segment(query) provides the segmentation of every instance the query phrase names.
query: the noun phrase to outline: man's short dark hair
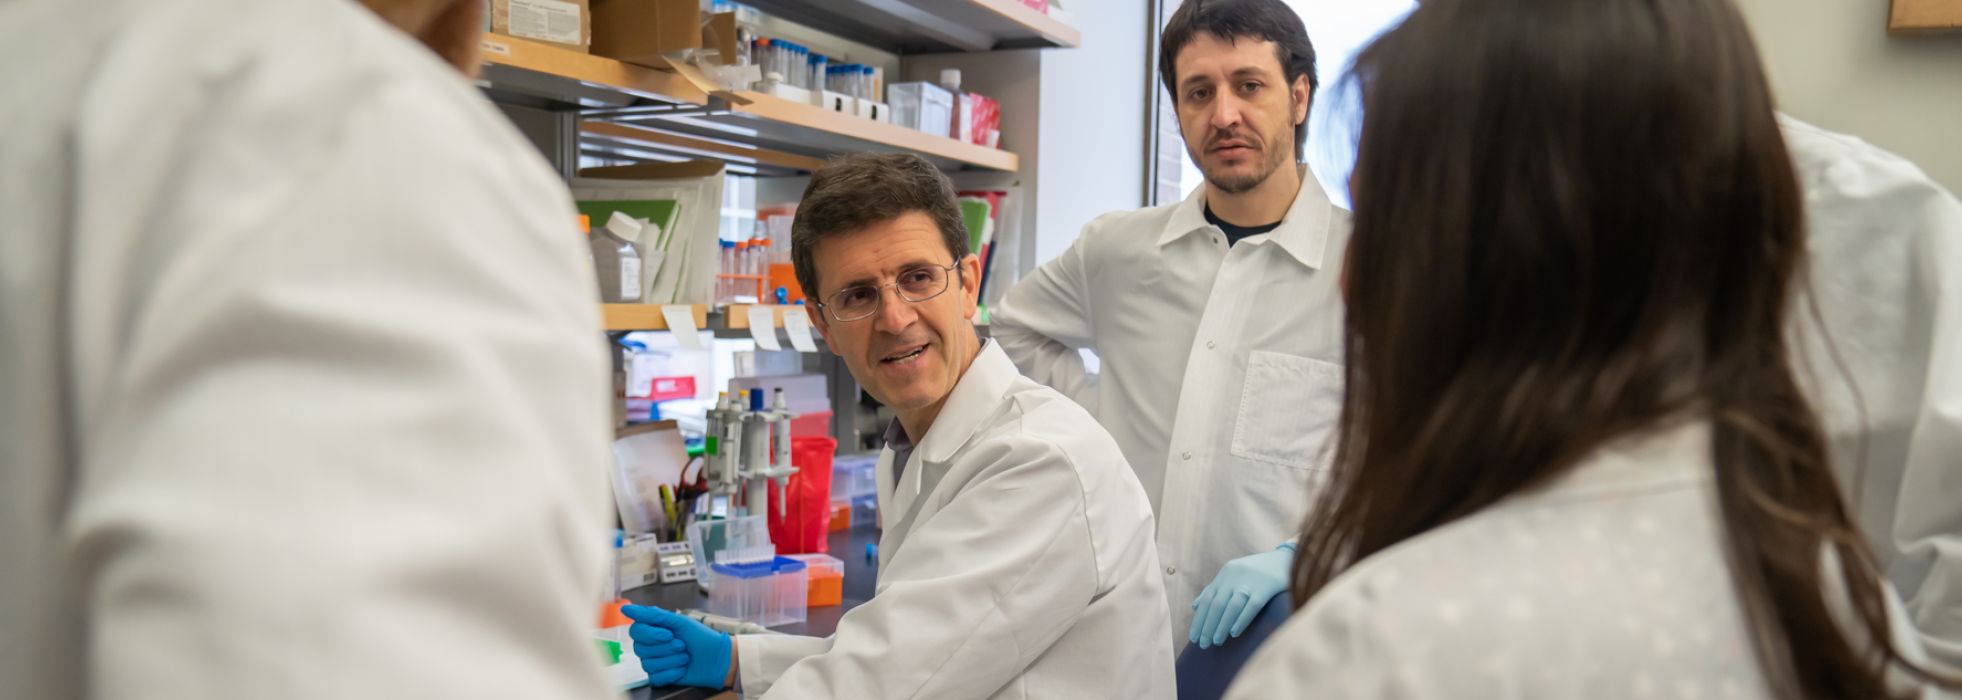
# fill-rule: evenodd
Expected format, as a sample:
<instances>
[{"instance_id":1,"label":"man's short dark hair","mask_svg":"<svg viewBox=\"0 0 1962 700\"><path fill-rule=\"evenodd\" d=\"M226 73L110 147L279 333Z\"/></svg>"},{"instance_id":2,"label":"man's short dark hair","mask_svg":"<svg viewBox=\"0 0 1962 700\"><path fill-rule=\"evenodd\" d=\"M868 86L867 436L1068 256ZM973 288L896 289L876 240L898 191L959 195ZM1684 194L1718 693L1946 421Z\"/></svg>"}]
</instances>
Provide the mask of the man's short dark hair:
<instances>
[{"instance_id":1,"label":"man's short dark hair","mask_svg":"<svg viewBox=\"0 0 1962 700\"><path fill-rule=\"evenodd\" d=\"M1290 88L1298 77L1306 75L1311 100L1319 86L1314 48L1299 15L1281 0L1186 0L1172 15L1161 36L1158 64L1161 79L1176 105L1179 98L1175 65L1178 54L1200 32L1228 41L1248 37L1275 42L1278 59ZM1306 119L1295 127L1296 160L1303 158L1306 138Z\"/></svg>"},{"instance_id":2,"label":"man's short dark hair","mask_svg":"<svg viewBox=\"0 0 1962 700\"><path fill-rule=\"evenodd\" d=\"M832 160L814 173L794 216L792 228L792 260L797 281L813 304L821 301L814 247L823 239L849 233L914 212L923 212L935 223L954 263L969 255L968 234L950 180L922 157L910 154L852 154Z\"/></svg>"}]
</instances>

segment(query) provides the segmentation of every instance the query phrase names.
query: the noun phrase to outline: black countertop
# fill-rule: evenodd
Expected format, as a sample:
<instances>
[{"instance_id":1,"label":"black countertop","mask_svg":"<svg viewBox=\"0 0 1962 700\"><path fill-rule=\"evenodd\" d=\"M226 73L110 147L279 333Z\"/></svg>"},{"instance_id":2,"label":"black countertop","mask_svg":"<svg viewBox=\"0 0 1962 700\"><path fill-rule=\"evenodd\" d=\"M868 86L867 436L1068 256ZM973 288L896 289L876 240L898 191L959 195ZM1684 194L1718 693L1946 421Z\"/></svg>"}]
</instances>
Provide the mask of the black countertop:
<instances>
[{"instance_id":1,"label":"black countertop","mask_svg":"<svg viewBox=\"0 0 1962 700\"><path fill-rule=\"evenodd\" d=\"M877 560L866 556L867 545L877 543L878 533L872 522L855 522L850 529L828 535L829 554L842 560L845 571L841 606L809 608L806 622L772 628L773 632L814 636L828 636L833 632L844 612L870 598L875 590ZM707 609L708 600L693 581L675 584L647 586L625 592L625 597L634 604L658 606L672 610L691 608ZM641 687L628 692L629 700L701 700L718 697L726 692L694 688L658 688Z\"/></svg>"}]
</instances>

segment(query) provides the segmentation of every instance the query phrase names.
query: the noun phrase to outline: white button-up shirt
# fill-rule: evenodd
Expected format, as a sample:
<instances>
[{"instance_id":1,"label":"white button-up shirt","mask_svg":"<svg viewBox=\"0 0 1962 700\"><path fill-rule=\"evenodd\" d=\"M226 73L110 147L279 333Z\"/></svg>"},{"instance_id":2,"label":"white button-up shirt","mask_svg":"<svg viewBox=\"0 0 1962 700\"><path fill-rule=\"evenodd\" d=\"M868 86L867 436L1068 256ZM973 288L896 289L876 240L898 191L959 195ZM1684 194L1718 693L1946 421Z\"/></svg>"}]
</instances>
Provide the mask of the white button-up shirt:
<instances>
[{"instance_id":1,"label":"white button-up shirt","mask_svg":"<svg viewBox=\"0 0 1962 700\"><path fill-rule=\"evenodd\" d=\"M1888 575L1899 590L1933 660L1962 672L1962 205L1911 163L1857 139L1781 116L1781 126L1806 196L1812 292L1825 325L1823 337L1807 306L1796 306L1792 315L1800 330L1799 372L1827 426L1847 497ZM1859 391L1857 397L1846 389L1848 373Z\"/></svg>"},{"instance_id":2,"label":"white button-up shirt","mask_svg":"<svg viewBox=\"0 0 1962 700\"><path fill-rule=\"evenodd\" d=\"M1349 215L1331 204L1312 176L1304 174L1302 186L1280 227L1229 246L1223 233L1204 218L1203 188L1178 204L1104 215L1090 223L1070 248L1020 283L995 311L991 334L1024 372L1090 406L1116 439L1143 484L1158 516L1158 541L1174 631L1189 627L1191 603L1226 561L1269 549L1294 536L1329 455L1323 450L1339 414L1343 382L1339 269L1348 238ZM1100 360L1098 376L1087 373L1078 348L1092 349Z\"/></svg>"}]
</instances>

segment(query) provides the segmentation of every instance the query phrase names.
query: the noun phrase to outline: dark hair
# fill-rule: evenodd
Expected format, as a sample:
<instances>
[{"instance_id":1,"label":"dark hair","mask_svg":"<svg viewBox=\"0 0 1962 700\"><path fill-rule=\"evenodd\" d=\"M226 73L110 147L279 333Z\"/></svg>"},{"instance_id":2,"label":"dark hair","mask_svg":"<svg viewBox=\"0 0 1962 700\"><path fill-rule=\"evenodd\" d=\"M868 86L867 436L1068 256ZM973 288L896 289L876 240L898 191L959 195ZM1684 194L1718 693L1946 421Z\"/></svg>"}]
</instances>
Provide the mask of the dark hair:
<instances>
[{"instance_id":1,"label":"dark hair","mask_svg":"<svg viewBox=\"0 0 1962 700\"><path fill-rule=\"evenodd\" d=\"M813 304L821 301L814 256L816 244L825 238L846 234L916 211L925 213L936 225L955 263L969 255L968 234L949 178L924 159L913 154L853 154L833 159L815 172L803 194L793 220L791 253L796 279Z\"/></svg>"},{"instance_id":2,"label":"dark hair","mask_svg":"<svg viewBox=\"0 0 1962 700\"><path fill-rule=\"evenodd\" d=\"M1804 268L1803 201L1753 42L1735 8L1725 0L1431 0L1360 54L1354 71L1365 110L1353 190L1353 232L1346 266L1346 388L1330 478L1303 525L1291 590L1299 607L1355 562L1558 476L1611 440L1688 420L1709 421L1724 550L1761 669L1774 697L1879 698L1898 693L1885 680L1891 668L1934 679L1893 647L1876 560L1850 519L1830 467L1823 426L1796 381L1785 333ZM1829 612L1829 579L1842 582L1856 620L1843 631ZM1839 561L1830 575L1821 568L1826 547Z\"/></svg>"},{"instance_id":3,"label":"dark hair","mask_svg":"<svg viewBox=\"0 0 1962 700\"><path fill-rule=\"evenodd\" d=\"M1176 65L1177 54L1200 32L1228 41L1249 37L1275 42L1277 58L1290 87L1298 77L1306 75L1311 100L1319 86L1314 48L1300 16L1281 0L1186 0L1171 16L1161 35L1158 62L1161 80L1176 106L1178 99ZM1304 119L1294 130L1296 161L1303 159L1308 121Z\"/></svg>"}]
</instances>

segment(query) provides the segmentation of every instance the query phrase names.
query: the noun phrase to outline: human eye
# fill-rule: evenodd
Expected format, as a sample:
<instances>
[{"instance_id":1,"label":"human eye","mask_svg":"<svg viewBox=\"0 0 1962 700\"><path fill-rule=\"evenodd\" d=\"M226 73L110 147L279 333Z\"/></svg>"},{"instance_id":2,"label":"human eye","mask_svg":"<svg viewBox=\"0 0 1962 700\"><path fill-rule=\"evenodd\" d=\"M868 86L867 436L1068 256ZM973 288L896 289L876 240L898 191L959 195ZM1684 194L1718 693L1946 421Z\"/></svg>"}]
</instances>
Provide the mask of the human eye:
<instances>
[{"instance_id":1,"label":"human eye","mask_svg":"<svg viewBox=\"0 0 1962 700\"><path fill-rule=\"evenodd\" d=\"M936 268L920 268L903 272L898 281L901 287L910 292L925 292L932 291L937 284L940 270Z\"/></svg>"},{"instance_id":2,"label":"human eye","mask_svg":"<svg viewBox=\"0 0 1962 700\"><path fill-rule=\"evenodd\" d=\"M837 305L844 309L862 308L867 305L874 303L877 295L873 288L866 286L859 286L846 289L837 293L834 298Z\"/></svg>"}]
</instances>

